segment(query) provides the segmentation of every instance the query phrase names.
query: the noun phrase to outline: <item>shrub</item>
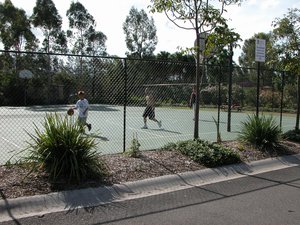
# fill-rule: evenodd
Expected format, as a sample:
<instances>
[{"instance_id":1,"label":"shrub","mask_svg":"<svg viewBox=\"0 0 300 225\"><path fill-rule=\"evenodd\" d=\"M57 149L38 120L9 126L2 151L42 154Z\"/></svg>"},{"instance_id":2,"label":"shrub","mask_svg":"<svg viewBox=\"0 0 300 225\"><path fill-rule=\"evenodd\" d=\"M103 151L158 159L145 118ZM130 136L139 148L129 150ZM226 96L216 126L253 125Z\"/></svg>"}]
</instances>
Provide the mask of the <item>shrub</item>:
<instances>
[{"instance_id":1,"label":"shrub","mask_svg":"<svg viewBox=\"0 0 300 225\"><path fill-rule=\"evenodd\" d=\"M288 131L282 135L282 138L288 140L298 142L300 143L300 130L290 130Z\"/></svg>"},{"instance_id":2,"label":"shrub","mask_svg":"<svg viewBox=\"0 0 300 225\"><path fill-rule=\"evenodd\" d=\"M251 116L248 116L248 119L244 122L242 122L242 126L241 131L238 137L239 140L245 142L249 143L262 150L267 150L265 149L270 148L272 149L278 146L278 144L281 138L281 129L272 116L267 117L263 115L258 117L255 115Z\"/></svg>"},{"instance_id":3,"label":"shrub","mask_svg":"<svg viewBox=\"0 0 300 225\"><path fill-rule=\"evenodd\" d=\"M176 143L176 148L173 144L168 144L168 145L185 155L189 157L196 162L207 167L215 167L240 162L239 154L228 148L221 145L208 142L203 140L198 139L196 140L181 141Z\"/></svg>"},{"instance_id":4,"label":"shrub","mask_svg":"<svg viewBox=\"0 0 300 225\"><path fill-rule=\"evenodd\" d=\"M260 101L261 107L265 107L271 109L276 108L280 108L281 93L277 91L267 90L262 90L259 97L260 99Z\"/></svg>"},{"instance_id":5,"label":"shrub","mask_svg":"<svg viewBox=\"0 0 300 225\"><path fill-rule=\"evenodd\" d=\"M133 137L133 138L131 142L131 146L125 151L125 155L127 155L127 156L136 158L140 157L141 153L140 149L138 148L141 146L138 140L137 135L136 135L134 136Z\"/></svg>"},{"instance_id":6,"label":"shrub","mask_svg":"<svg viewBox=\"0 0 300 225\"><path fill-rule=\"evenodd\" d=\"M71 119L67 117L63 117L56 114L47 114L43 125L44 131L40 130L34 123L35 129L35 135L28 133L31 138L32 142L28 142L29 146L26 150L28 154L21 159L26 163L33 165L33 169L40 168L44 169L48 173L50 178L54 181L60 178L66 179L70 182L76 181L79 182L80 180L92 177L97 177L103 175L105 171L103 162L101 162L96 151L94 149L96 145L94 138L81 134L81 128L76 124L72 123Z\"/></svg>"}]
</instances>

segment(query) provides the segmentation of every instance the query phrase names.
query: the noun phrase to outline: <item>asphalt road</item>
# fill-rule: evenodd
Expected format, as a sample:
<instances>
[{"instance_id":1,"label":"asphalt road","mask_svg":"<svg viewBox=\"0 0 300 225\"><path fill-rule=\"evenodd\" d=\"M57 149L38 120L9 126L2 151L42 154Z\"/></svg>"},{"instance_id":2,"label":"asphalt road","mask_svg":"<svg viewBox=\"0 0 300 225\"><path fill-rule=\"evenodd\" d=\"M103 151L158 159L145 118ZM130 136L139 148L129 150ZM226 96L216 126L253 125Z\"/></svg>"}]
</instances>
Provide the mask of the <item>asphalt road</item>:
<instances>
[{"instance_id":1,"label":"asphalt road","mask_svg":"<svg viewBox=\"0 0 300 225\"><path fill-rule=\"evenodd\" d=\"M36 216L0 223L2 225L37 225L41 224L46 225L63 225L67 224L78 225L98 224L121 225L212 225L225 224L236 225L245 225L249 224L258 225L296 225L300 224L300 167L297 166L254 175L249 175L244 177L201 186L193 187L187 189L131 200L112 203L96 207L81 209L77 209L73 211L46 214L42 216Z\"/></svg>"}]
</instances>

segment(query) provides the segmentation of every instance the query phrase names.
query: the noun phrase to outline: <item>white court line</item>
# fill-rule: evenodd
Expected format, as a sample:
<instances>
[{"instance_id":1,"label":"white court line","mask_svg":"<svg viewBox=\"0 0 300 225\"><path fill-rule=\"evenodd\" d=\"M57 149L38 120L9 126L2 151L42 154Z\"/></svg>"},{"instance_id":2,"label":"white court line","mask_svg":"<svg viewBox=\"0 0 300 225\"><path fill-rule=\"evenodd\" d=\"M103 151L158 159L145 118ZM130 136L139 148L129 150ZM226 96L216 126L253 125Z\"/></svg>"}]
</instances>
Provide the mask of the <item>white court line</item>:
<instances>
[{"instance_id":1,"label":"white court line","mask_svg":"<svg viewBox=\"0 0 300 225\"><path fill-rule=\"evenodd\" d=\"M21 149L21 147L12 142L7 139L3 137L1 137L3 140L12 145L20 149Z\"/></svg>"}]
</instances>

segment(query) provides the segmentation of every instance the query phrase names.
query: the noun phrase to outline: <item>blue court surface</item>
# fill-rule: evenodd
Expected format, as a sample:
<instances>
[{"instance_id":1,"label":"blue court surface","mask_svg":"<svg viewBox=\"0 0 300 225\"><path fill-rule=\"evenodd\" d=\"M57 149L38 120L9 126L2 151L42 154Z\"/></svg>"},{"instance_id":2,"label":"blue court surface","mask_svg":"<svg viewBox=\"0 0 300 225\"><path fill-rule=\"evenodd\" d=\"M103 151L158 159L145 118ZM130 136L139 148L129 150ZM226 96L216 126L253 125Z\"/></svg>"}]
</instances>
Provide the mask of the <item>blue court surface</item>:
<instances>
[{"instance_id":1,"label":"blue court surface","mask_svg":"<svg viewBox=\"0 0 300 225\"><path fill-rule=\"evenodd\" d=\"M170 142L192 139L194 134L194 130L193 111L189 108L162 107L156 108L156 118L162 121L162 128L158 127L157 123L148 120L148 129L140 129L144 125L142 115L145 107L126 107L126 113L124 113L124 106L104 105L91 105L88 118L88 122L92 124L92 129L90 132L86 131L86 135L90 135L96 138L97 143L97 150L103 154L123 153L124 139L125 136L125 148L129 147L132 139L136 135L141 145L140 150L148 150L160 148ZM58 106L43 106L21 107L0 107L0 118L1 122L0 137L0 165L5 163L10 157L28 146L29 136L27 133L34 134L34 123L42 130L46 113L57 113L66 116L66 112L70 105L60 105ZM216 126L213 117L217 120L218 114L216 109L200 109L199 116L199 138L213 142L217 139ZM250 112L232 112L232 123L231 132L227 132L227 112L220 112L220 131L222 140L231 140L236 138L240 129L241 121L245 121ZM286 115L282 117L282 128L284 132L291 129L295 126L295 115ZM279 121L279 115L274 115L275 118ZM124 128L124 120L126 117L126 128ZM73 118L75 122L76 119L76 112ZM17 160L16 156L12 161Z\"/></svg>"}]
</instances>

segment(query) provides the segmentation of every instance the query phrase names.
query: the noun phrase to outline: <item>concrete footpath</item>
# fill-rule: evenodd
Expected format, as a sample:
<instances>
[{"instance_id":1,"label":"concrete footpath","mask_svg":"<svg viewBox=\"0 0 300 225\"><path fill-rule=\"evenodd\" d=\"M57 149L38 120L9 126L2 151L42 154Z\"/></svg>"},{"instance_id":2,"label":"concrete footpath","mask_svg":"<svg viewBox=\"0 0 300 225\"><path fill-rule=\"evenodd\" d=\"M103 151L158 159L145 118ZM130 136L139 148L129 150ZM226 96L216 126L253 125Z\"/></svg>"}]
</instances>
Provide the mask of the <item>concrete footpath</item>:
<instances>
[{"instance_id":1,"label":"concrete footpath","mask_svg":"<svg viewBox=\"0 0 300 225\"><path fill-rule=\"evenodd\" d=\"M250 163L244 163L215 168L164 176L150 179L110 186L52 193L51 194L0 200L0 222L18 219L33 216L45 215L49 213L73 210L88 207L92 207L115 202L119 202L134 199L165 193L181 190L188 188L234 179L257 174L296 166L300 166L300 154L257 161Z\"/></svg>"}]
</instances>

